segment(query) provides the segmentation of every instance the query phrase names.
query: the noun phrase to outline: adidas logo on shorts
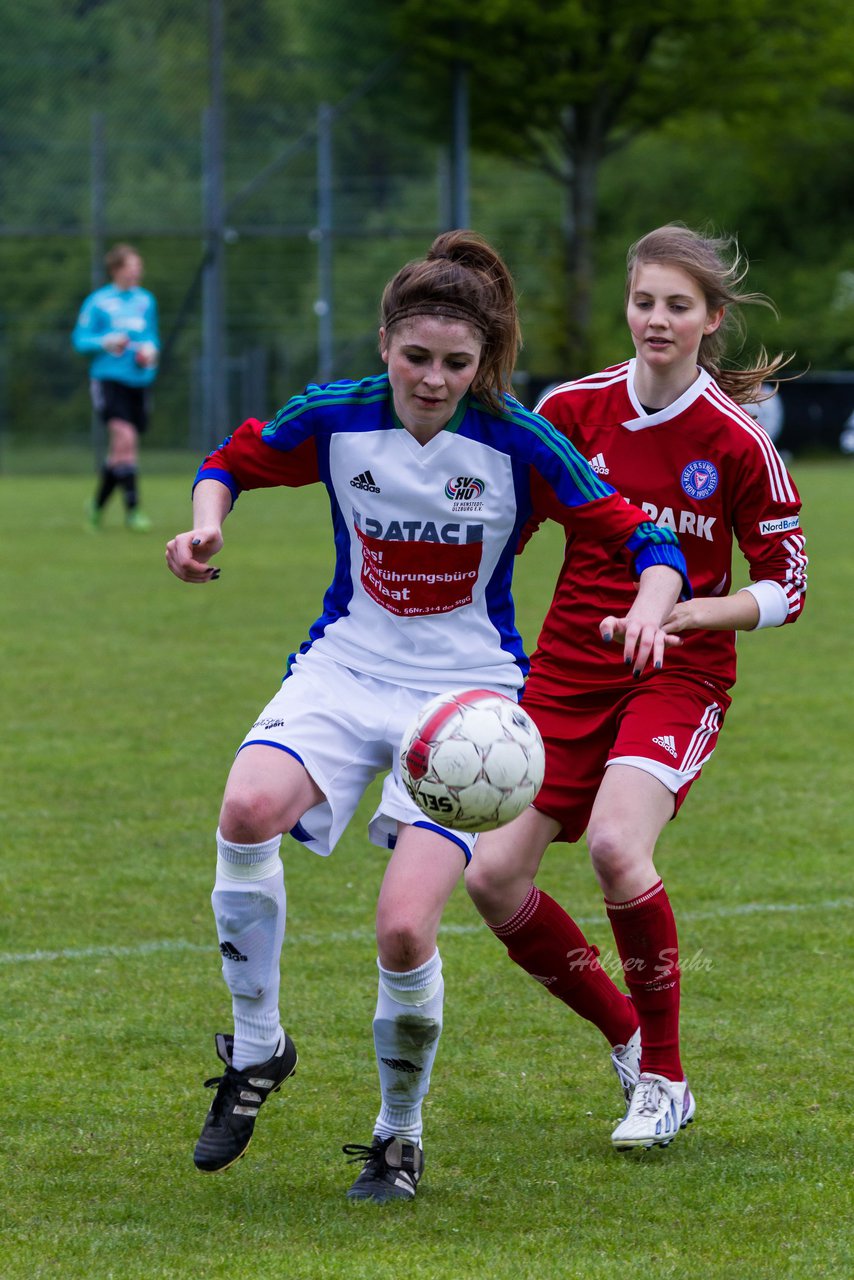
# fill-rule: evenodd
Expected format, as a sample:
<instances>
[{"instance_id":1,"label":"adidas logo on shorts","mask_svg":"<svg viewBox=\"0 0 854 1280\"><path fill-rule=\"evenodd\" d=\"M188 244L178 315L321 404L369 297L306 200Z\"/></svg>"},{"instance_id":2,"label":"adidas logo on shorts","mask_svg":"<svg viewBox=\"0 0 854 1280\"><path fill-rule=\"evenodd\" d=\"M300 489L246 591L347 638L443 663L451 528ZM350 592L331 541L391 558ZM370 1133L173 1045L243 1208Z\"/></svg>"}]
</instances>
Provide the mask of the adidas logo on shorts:
<instances>
[{"instance_id":1,"label":"adidas logo on shorts","mask_svg":"<svg viewBox=\"0 0 854 1280\"><path fill-rule=\"evenodd\" d=\"M661 746L675 759L677 754L675 744L675 739L670 735L663 735L652 738L652 741Z\"/></svg>"},{"instance_id":2,"label":"adidas logo on shorts","mask_svg":"<svg viewBox=\"0 0 854 1280\"><path fill-rule=\"evenodd\" d=\"M374 479L370 470L366 470L365 472L353 477L350 482L351 487L361 490L373 493L381 493L380 487L375 484Z\"/></svg>"}]
</instances>

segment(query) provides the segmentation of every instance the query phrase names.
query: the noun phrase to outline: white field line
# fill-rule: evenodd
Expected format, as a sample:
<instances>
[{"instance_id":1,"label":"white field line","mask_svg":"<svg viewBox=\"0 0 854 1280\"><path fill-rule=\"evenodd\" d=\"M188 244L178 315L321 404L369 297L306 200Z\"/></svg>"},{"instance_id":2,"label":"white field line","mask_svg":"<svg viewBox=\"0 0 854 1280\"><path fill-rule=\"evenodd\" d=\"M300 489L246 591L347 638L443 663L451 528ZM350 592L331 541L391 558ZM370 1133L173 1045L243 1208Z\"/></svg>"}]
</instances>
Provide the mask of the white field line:
<instances>
[{"instance_id":1,"label":"white field line","mask_svg":"<svg viewBox=\"0 0 854 1280\"><path fill-rule=\"evenodd\" d=\"M75 961L133 958L164 952L210 952L215 949L215 942L200 944L178 939L153 941L124 947L110 945L14 953L0 952L0 964L44 963L62 960ZM812 903L747 903L703 911L679 913L678 920L686 922L737 918L742 916L842 911L854 908L854 899L843 898ZM374 931L364 928L341 932L298 934L286 938L287 947L321 946L352 941L370 941ZM486 928L482 923L467 925L444 924L439 931L447 936L471 936ZM577 923L585 927L602 924L606 919L603 913L600 917L577 917Z\"/></svg>"}]
</instances>

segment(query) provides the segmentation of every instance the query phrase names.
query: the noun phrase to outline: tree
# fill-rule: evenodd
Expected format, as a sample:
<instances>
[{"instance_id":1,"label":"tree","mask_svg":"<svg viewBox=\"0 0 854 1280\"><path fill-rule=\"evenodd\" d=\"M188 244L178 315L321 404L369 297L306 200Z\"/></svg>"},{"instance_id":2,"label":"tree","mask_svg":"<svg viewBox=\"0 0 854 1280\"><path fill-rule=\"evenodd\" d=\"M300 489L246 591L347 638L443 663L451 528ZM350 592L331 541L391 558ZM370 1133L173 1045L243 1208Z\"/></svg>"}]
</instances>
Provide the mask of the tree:
<instances>
[{"instance_id":1,"label":"tree","mask_svg":"<svg viewBox=\"0 0 854 1280\"><path fill-rule=\"evenodd\" d=\"M590 367L589 340L601 163L644 131L656 130L679 117L701 118L709 111L730 122L767 118L779 129L809 112L852 73L839 32L852 30L845 0L815 0L807 13L796 0L662 0L643 7L630 0L488 0L410 0L395 5L386 0L401 46L407 48L423 86L436 83L436 68L461 61L470 66L472 135L474 144L536 166L560 183L565 191L565 368L578 373Z\"/></svg>"}]
</instances>

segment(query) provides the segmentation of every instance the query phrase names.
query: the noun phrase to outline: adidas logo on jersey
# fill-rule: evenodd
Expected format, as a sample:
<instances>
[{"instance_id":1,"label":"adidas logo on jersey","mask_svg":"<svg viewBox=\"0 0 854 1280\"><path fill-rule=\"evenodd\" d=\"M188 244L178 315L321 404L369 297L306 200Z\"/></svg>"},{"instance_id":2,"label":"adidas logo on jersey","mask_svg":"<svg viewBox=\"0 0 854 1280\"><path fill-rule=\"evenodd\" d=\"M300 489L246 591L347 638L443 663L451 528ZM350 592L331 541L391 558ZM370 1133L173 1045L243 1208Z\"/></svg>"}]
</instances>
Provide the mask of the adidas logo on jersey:
<instances>
[{"instance_id":1,"label":"adidas logo on jersey","mask_svg":"<svg viewBox=\"0 0 854 1280\"><path fill-rule=\"evenodd\" d=\"M590 459L590 465L593 471L600 475L609 475L609 469L605 462L604 455L600 452Z\"/></svg>"},{"instance_id":2,"label":"adidas logo on jersey","mask_svg":"<svg viewBox=\"0 0 854 1280\"><path fill-rule=\"evenodd\" d=\"M661 746L675 759L677 754L674 737L670 735L663 735L652 738L652 741Z\"/></svg>"},{"instance_id":3,"label":"adidas logo on jersey","mask_svg":"<svg viewBox=\"0 0 854 1280\"><path fill-rule=\"evenodd\" d=\"M366 470L365 472L353 477L350 482L351 487L361 490L373 493L381 493L380 489L375 483L374 479L370 470Z\"/></svg>"},{"instance_id":4,"label":"adidas logo on jersey","mask_svg":"<svg viewBox=\"0 0 854 1280\"><path fill-rule=\"evenodd\" d=\"M224 959L237 962L246 962L249 958L243 954L229 941L223 941L220 945L219 949Z\"/></svg>"}]
</instances>

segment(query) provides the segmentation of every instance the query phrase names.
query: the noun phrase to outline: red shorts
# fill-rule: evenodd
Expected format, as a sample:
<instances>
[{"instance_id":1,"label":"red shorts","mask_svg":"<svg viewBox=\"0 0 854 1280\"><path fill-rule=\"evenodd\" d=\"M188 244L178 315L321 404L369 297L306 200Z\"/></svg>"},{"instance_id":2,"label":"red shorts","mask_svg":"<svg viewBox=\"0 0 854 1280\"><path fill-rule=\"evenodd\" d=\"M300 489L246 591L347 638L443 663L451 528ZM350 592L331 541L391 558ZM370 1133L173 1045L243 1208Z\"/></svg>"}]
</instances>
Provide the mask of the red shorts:
<instances>
[{"instance_id":1,"label":"red shorts","mask_svg":"<svg viewBox=\"0 0 854 1280\"><path fill-rule=\"evenodd\" d=\"M713 753L731 697L715 686L661 673L627 690L596 691L572 696L560 695L548 681L532 677L524 690L523 705L539 727L546 747L545 779L534 806L561 824L562 832L555 838L575 842L584 834L606 766L617 762L638 767L658 778L675 796L677 812L694 780Z\"/></svg>"}]
</instances>

